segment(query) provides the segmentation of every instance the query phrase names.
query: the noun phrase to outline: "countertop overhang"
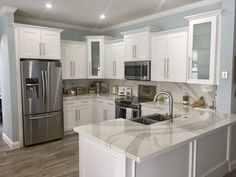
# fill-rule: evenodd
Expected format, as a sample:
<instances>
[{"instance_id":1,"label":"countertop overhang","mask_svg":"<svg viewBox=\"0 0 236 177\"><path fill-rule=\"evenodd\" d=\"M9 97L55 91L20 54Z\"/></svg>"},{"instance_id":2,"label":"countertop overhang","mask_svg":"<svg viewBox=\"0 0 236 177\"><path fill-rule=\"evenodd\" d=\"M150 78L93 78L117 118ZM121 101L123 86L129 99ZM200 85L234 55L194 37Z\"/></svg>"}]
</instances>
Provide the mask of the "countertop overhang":
<instances>
[{"instance_id":1,"label":"countertop overhang","mask_svg":"<svg viewBox=\"0 0 236 177\"><path fill-rule=\"evenodd\" d=\"M84 136L91 138L95 141L99 142L112 149L123 154L128 158L134 160L139 163L145 160L163 153L183 144L191 142L191 141L209 133L213 132L225 127L236 123L236 114L228 114L218 113L207 111L200 111L191 109L187 112L174 120L174 122L172 123L168 121L158 123L150 125L143 125L129 120L121 119L117 119L83 126L74 128L74 131Z\"/></svg>"}]
</instances>

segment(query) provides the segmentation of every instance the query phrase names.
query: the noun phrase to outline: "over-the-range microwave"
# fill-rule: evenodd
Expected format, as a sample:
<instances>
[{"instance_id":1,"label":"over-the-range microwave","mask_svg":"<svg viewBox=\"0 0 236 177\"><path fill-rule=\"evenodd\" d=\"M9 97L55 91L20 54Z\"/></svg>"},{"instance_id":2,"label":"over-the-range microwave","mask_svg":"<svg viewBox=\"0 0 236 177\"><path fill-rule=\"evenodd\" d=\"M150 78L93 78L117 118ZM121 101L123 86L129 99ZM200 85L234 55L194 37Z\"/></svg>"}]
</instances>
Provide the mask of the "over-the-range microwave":
<instances>
[{"instance_id":1,"label":"over-the-range microwave","mask_svg":"<svg viewBox=\"0 0 236 177\"><path fill-rule=\"evenodd\" d=\"M124 63L125 73L125 79L130 80L151 81L151 61L128 61Z\"/></svg>"}]
</instances>

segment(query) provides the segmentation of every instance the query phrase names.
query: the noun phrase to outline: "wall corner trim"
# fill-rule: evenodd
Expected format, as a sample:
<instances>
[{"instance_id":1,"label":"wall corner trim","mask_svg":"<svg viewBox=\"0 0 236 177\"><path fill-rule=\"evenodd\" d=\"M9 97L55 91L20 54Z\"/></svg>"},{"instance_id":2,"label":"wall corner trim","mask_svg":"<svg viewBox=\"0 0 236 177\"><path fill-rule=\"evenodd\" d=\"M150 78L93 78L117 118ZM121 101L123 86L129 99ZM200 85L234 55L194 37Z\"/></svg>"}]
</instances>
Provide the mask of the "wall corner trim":
<instances>
[{"instance_id":1,"label":"wall corner trim","mask_svg":"<svg viewBox=\"0 0 236 177\"><path fill-rule=\"evenodd\" d=\"M3 6L0 10L0 16L1 16L6 13L10 12L11 13L16 13L14 12L18 9L17 8L8 6Z\"/></svg>"},{"instance_id":2,"label":"wall corner trim","mask_svg":"<svg viewBox=\"0 0 236 177\"><path fill-rule=\"evenodd\" d=\"M2 137L4 141L9 147L11 150L20 149L21 147L20 141L12 142L12 140L4 133L2 133Z\"/></svg>"}]
</instances>

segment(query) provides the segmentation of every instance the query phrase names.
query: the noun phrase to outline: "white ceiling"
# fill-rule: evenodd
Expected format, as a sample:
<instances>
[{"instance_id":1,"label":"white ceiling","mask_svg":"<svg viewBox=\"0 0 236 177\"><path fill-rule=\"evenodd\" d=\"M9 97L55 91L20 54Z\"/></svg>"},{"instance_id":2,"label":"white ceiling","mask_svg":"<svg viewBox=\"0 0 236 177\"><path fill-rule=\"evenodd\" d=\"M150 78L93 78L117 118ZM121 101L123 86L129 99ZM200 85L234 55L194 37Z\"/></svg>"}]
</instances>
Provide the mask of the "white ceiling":
<instances>
[{"instance_id":1,"label":"white ceiling","mask_svg":"<svg viewBox=\"0 0 236 177\"><path fill-rule=\"evenodd\" d=\"M206 0L0 0L0 5L10 6L18 8L16 15L19 17L29 18L52 21L62 23L81 26L90 28L94 28L99 29L108 27L125 22L139 18L168 10L185 5L201 1L208 1ZM45 3L50 1L53 5L52 9L45 9ZM99 19L100 14L104 13L107 18L103 21Z\"/></svg>"}]
</instances>

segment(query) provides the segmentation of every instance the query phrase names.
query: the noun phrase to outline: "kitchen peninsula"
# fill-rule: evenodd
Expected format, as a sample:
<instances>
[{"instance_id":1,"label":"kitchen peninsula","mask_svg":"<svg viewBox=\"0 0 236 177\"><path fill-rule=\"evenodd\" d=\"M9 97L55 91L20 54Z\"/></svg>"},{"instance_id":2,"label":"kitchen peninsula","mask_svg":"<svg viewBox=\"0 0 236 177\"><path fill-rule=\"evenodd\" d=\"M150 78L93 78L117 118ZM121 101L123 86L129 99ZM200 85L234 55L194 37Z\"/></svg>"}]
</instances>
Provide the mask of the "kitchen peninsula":
<instances>
[{"instance_id":1,"label":"kitchen peninsula","mask_svg":"<svg viewBox=\"0 0 236 177\"><path fill-rule=\"evenodd\" d=\"M147 125L140 124L129 120L121 119L110 120L94 124L74 128L75 132L79 133L80 177L143 177L148 175L148 177L191 177L210 176L215 177L224 176L230 169L235 167L236 163L236 115L232 114L224 114L207 111L187 110L177 108L174 104L174 111L178 110L179 117L175 118L173 123L168 121Z\"/></svg>"}]
</instances>

